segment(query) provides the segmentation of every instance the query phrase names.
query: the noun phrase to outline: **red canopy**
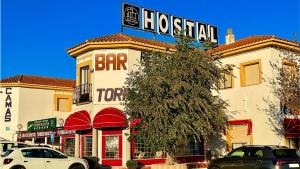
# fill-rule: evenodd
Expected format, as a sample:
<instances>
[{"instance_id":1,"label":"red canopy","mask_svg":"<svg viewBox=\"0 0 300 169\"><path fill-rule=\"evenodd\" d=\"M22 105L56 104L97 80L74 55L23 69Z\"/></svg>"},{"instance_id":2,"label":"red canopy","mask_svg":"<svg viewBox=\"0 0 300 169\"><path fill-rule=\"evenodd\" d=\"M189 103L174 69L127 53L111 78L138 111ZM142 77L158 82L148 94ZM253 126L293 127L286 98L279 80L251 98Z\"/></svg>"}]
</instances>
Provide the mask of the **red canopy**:
<instances>
[{"instance_id":1,"label":"red canopy","mask_svg":"<svg viewBox=\"0 0 300 169\"><path fill-rule=\"evenodd\" d=\"M104 109L103 109L96 114L93 121L93 128L100 128L117 127L126 127L128 126L125 114L121 111L119 109L113 108L106 108Z\"/></svg>"},{"instance_id":2,"label":"red canopy","mask_svg":"<svg viewBox=\"0 0 300 169\"><path fill-rule=\"evenodd\" d=\"M290 138L300 138L300 119L286 119L288 118L284 119L284 125L285 133L285 137Z\"/></svg>"},{"instance_id":3,"label":"red canopy","mask_svg":"<svg viewBox=\"0 0 300 169\"><path fill-rule=\"evenodd\" d=\"M72 114L67 118L64 125L64 129L67 130L86 130L91 129L91 120L90 116L88 112L84 110L80 111L79 111Z\"/></svg>"}]
</instances>

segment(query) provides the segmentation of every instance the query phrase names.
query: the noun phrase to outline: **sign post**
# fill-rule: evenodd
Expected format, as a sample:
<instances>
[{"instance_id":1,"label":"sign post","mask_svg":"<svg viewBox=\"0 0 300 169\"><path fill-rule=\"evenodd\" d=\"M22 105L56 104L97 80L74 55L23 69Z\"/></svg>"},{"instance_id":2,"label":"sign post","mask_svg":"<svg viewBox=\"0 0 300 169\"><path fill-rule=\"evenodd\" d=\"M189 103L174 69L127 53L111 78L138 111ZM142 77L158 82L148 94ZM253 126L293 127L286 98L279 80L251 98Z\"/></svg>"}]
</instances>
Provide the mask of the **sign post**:
<instances>
[{"instance_id":1,"label":"sign post","mask_svg":"<svg viewBox=\"0 0 300 169\"><path fill-rule=\"evenodd\" d=\"M53 150L54 137L54 134L51 130L50 135L50 140L52 147Z\"/></svg>"}]
</instances>

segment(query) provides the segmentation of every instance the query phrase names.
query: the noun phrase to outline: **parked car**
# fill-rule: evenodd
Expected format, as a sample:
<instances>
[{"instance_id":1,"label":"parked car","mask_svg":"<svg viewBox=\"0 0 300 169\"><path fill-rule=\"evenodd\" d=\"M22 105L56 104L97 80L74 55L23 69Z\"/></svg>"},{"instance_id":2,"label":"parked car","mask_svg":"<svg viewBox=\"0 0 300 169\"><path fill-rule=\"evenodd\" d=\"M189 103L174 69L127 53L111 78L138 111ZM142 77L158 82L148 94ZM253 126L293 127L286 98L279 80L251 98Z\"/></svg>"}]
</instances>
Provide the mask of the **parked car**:
<instances>
[{"instance_id":1,"label":"parked car","mask_svg":"<svg viewBox=\"0 0 300 169\"><path fill-rule=\"evenodd\" d=\"M60 152L50 148L44 147L26 147L22 148L13 148L8 150L2 157L0 161L0 168L3 169L88 169L88 164L86 160L78 158L73 157L69 157Z\"/></svg>"},{"instance_id":2,"label":"parked car","mask_svg":"<svg viewBox=\"0 0 300 169\"><path fill-rule=\"evenodd\" d=\"M282 146L241 146L243 147L236 148L223 158L220 158L212 161L209 165L208 169L300 169L300 156L299 151Z\"/></svg>"}]
</instances>

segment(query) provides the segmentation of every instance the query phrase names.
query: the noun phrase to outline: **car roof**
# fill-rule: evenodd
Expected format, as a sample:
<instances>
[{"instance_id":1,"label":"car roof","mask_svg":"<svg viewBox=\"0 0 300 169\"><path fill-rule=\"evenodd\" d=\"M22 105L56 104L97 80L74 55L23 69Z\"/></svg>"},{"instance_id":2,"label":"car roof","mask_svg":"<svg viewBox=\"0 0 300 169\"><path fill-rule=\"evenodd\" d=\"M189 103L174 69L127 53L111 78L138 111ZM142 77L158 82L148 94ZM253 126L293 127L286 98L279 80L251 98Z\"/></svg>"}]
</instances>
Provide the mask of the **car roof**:
<instances>
[{"instance_id":1,"label":"car roof","mask_svg":"<svg viewBox=\"0 0 300 169\"><path fill-rule=\"evenodd\" d=\"M256 148L262 148L277 149L291 149L285 146L275 145L243 145L245 146L241 146L247 148L253 148L251 147Z\"/></svg>"},{"instance_id":2,"label":"car roof","mask_svg":"<svg viewBox=\"0 0 300 169\"><path fill-rule=\"evenodd\" d=\"M4 140L6 141L0 141L0 145L2 143L16 143L12 141Z\"/></svg>"}]
</instances>

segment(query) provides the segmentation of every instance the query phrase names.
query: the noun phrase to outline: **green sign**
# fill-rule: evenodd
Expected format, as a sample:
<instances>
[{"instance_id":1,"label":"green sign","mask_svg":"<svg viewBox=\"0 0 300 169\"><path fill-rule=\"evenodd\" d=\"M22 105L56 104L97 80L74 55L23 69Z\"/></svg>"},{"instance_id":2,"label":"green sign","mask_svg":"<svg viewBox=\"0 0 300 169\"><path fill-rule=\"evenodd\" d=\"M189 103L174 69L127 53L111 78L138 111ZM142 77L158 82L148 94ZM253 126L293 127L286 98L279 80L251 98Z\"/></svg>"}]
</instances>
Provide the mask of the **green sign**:
<instances>
[{"instance_id":1,"label":"green sign","mask_svg":"<svg viewBox=\"0 0 300 169\"><path fill-rule=\"evenodd\" d=\"M48 130L55 129L56 127L56 118L48 118L50 119L45 119L33 121L29 121L27 125L27 130L29 131L33 131Z\"/></svg>"}]
</instances>

